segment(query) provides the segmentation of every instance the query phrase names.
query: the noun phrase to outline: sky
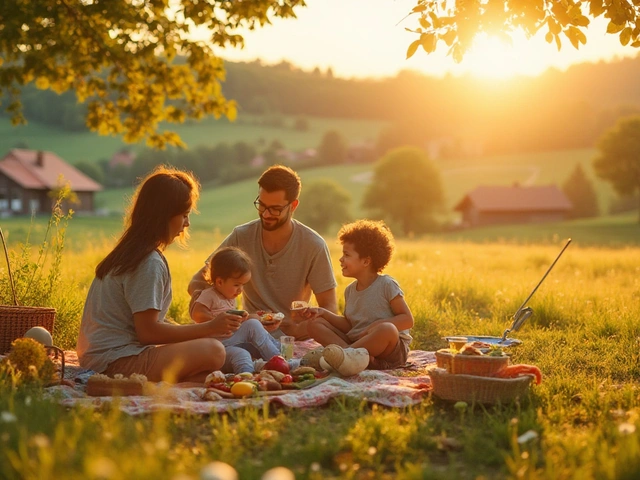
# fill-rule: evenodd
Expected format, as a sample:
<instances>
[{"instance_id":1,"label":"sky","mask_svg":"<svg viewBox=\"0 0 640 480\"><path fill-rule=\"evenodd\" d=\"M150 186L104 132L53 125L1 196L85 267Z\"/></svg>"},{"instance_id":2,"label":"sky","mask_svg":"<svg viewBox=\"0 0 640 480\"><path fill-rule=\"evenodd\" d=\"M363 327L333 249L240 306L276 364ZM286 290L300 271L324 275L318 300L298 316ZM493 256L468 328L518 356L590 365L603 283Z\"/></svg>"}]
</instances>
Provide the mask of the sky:
<instances>
[{"instance_id":1,"label":"sky","mask_svg":"<svg viewBox=\"0 0 640 480\"><path fill-rule=\"evenodd\" d=\"M271 64L286 60L306 70L332 68L334 75L347 78L382 77L393 76L399 71L406 69L416 70L435 76L471 74L482 77L507 78L516 75L538 75L550 67L564 70L573 63L604 60L625 56L636 56L639 50L621 46L617 36L605 34L606 23L600 19L589 26L586 45L577 50L566 40L561 51L544 41L544 32L531 39L526 39L523 34L515 37L513 47L508 47L491 38L479 39L475 48L466 55L462 63L456 64L451 57L446 56L446 47L428 56L421 48L411 59L406 60L407 46L418 37L404 29L417 27L417 16L405 17L416 4L416 0L307 0L307 6L296 10L297 19L275 19L272 24L257 30L245 32L245 49L227 49L216 52L226 59L233 61L251 61L260 58L264 63Z\"/></svg>"}]
</instances>

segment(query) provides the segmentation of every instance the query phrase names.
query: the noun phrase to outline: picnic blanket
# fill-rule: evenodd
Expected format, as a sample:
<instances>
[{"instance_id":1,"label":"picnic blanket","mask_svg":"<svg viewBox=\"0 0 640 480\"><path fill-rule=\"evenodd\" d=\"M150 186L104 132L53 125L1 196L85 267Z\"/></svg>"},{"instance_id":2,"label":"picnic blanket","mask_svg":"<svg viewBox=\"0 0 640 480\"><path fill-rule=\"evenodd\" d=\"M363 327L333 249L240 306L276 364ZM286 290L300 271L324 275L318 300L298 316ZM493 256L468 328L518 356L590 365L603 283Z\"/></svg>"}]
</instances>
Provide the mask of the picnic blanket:
<instances>
[{"instance_id":1,"label":"picnic blanket","mask_svg":"<svg viewBox=\"0 0 640 480\"><path fill-rule=\"evenodd\" d=\"M71 380L74 386L58 385L46 388L44 394L65 406L82 406L98 409L108 404L117 404L120 410L133 416L161 410L177 412L188 412L196 414L207 414L213 411L224 412L248 406L262 406L266 403L278 404L293 408L303 408L320 406L325 404L335 397L347 397L364 400L390 407L404 407L420 403L430 388L430 380L426 372L426 367L435 363L435 352L412 350L409 355L407 364L400 369L383 371L366 370L355 376L344 378L332 376L319 384L308 389L291 391L282 395L211 401L202 400L206 388L189 384L172 385L160 383L154 396L137 396L121 397L116 400L112 397L88 397L85 392L87 380L94 372L80 368L74 351L65 352L65 380ZM308 351L318 346L312 339L304 342L296 342L294 356L298 359Z\"/></svg>"}]
</instances>

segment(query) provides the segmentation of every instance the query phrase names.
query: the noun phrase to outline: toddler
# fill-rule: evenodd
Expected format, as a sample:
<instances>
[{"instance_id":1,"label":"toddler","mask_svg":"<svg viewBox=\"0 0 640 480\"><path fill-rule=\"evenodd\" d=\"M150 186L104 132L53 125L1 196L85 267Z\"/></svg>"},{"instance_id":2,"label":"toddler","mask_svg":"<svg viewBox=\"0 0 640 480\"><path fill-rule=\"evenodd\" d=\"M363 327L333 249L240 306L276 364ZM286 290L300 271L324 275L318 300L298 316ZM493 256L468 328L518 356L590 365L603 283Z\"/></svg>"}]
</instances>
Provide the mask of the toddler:
<instances>
[{"instance_id":1,"label":"toddler","mask_svg":"<svg viewBox=\"0 0 640 480\"><path fill-rule=\"evenodd\" d=\"M406 362L411 341L410 330L414 322L412 314L405 301L403 292L396 281L391 277L381 273L390 260L394 249L394 239L388 227L382 222L366 220L360 220L343 226L337 234L343 248L340 264L343 276L356 279L345 288L345 307L343 316L337 315L323 308L310 307L303 315L314 320L309 322L309 333L317 341L324 346L335 344L341 347L364 348L369 352L369 369L387 369L400 367Z\"/></svg>"},{"instance_id":2,"label":"toddler","mask_svg":"<svg viewBox=\"0 0 640 480\"><path fill-rule=\"evenodd\" d=\"M190 314L192 319L198 323L207 321L230 310L236 309L236 297L242 294L244 285L251 279L251 259L240 249L233 246L220 249L213 254L210 260L206 279L211 286L203 291L195 291L190 303ZM245 312L237 330L217 339L225 346L226 358L222 371L226 373L233 373L254 372L254 363L249 349L256 352L264 361L280 354L278 341L274 339L264 327L256 315L250 315Z\"/></svg>"}]
</instances>

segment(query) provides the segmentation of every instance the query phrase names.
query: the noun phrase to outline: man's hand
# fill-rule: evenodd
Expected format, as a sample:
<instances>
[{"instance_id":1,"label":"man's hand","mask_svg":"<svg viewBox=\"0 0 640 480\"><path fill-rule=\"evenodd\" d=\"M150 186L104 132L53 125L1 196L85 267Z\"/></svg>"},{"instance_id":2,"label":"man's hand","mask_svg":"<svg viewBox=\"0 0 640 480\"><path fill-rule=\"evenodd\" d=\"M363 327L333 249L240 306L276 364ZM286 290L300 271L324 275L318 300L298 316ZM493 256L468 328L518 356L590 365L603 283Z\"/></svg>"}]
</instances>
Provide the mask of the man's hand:
<instances>
[{"instance_id":1,"label":"man's hand","mask_svg":"<svg viewBox=\"0 0 640 480\"><path fill-rule=\"evenodd\" d=\"M213 319L208 322L212 330L211 336L216 337L227 338L237 331L243 321L243 317L236 315L223 312L218 315Z\"/></svg>"}]
</instances>

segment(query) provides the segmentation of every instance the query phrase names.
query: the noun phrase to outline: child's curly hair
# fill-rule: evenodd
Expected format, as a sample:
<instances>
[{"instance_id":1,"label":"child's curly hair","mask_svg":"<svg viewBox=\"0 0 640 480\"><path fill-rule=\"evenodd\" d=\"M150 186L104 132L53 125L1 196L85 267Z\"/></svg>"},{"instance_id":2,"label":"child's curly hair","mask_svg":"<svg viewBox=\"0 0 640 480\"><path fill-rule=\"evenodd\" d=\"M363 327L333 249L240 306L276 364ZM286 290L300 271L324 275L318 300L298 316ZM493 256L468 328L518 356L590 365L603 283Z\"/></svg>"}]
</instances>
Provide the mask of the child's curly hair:
<instances>
[{"instance_id":1,"label":"child's curly hair","mask_svg":"<svg viewBox=\"0 0 640 480\"><path fill-rule=\"evenodd\" d=\"M251 271L252 263L248 255L242 249L235 247L224 247L215 252L210 261L208 270L205 275L205 279L211 284L215 283L215 279L219 277L224 280L228 278L237 278Z\"/></svg>"},{"instance_id":2,"label":"child's curly hair","mask_svg":"<svg viewBox=\"0 0 640 480\"><path fill-rule=\"evenodd\" d=\"M355 250L361 258L369 257L374 270L379 273L388 265L395 248L394 238L389 228L383 221L363 220L359 220L351 223L343 225L338 233L338 239L342 244L349 243L353 245Z\"/></svg>"}]
</instances>

